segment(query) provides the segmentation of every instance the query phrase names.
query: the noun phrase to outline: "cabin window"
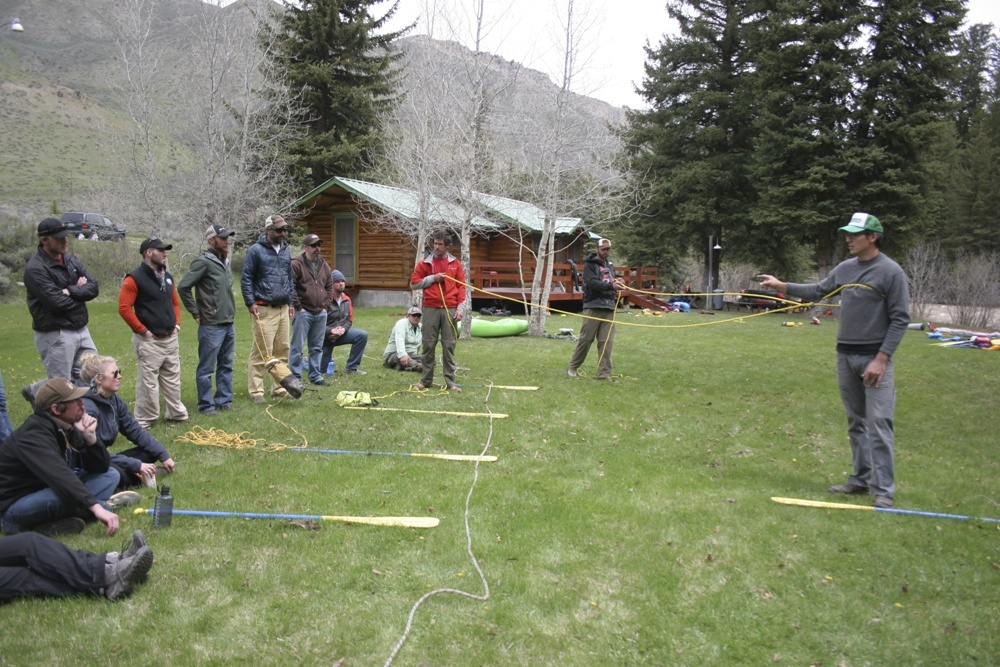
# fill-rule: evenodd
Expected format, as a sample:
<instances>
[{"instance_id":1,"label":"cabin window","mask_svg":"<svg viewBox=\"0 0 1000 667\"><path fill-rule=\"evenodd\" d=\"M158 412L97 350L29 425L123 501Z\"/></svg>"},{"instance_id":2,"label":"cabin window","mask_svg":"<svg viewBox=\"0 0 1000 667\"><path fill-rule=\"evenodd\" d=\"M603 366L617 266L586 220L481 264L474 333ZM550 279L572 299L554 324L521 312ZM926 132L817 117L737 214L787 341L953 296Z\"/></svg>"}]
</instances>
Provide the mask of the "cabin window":
<instances>
[{"instance_id":1,"label":"cabin window","mask_svg":"<svg viewBox=\"0 0 1000 667\"><path fill-rule=\"evenodd\" d=\"M336 214L334 218L334 268L341 271L345 276L347 283L352 284L356 282L356 219L354 214L347 213L345 214Z\"/></svg>"}]
</instances>

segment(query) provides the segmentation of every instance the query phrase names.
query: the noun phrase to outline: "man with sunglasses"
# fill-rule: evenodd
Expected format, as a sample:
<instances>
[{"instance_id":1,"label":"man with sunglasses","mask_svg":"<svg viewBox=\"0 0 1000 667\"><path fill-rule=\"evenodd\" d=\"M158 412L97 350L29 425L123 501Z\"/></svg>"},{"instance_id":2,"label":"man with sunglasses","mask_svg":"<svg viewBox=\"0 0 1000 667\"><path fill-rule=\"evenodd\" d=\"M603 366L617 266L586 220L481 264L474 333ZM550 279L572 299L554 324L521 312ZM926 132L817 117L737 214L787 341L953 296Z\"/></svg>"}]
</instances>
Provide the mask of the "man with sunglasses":
<instances>
[{"instance_id":1,"label":"man with sunglasses","mask_svg":"<svg viewBox=\"0 0 1000 667\"><path fill-rule=\"evenodd\" d=\"M405 317L396 322L390 334L388 343L383 354L383 363L385 367L401 371L422 372L423 368L419 357L422 338L422 310L416 306L411 306Z\"/></svg>"},{"instance_id":2,"label":"man with sunglasses","mask_svg":"<svg viewBox=\"0 0 1000 667\"><path fill-rule=\"evenodd\" d=\"M883 226L875 216L860 211L839 231L844 232L851 257L837 266L821 281L811 284L786 283L768 274L758 275L762 287L814 301L836 292L842 300L837 337L837 374L841 397L846 411L854 472L845 482L829 487L830 493L849 494L874 494L876 508L892 508L895 489L894 472L894 372L892 358L909 324L909 298L907 277L899 265L881 252Z\"/></svg>"},{"instance_id":3,"label":"man with sunglasses","mask_svg":"<svg viewBox=\"0 0 1000 667\"><path fill-rule=\"evenodd\" d=\"M32 530L49 534L78 533L84 529L84 519L95 519L104 524L108 535L114 535L119 527L119 519L111 510L120 504L112 496L119 482L119 472L110 466L110 454L96 438L96 419L86 413L83 398L88 389L76 387L65 378L54 378L43 382L35 396L35 411L15 432L0 445L0 529L7 535ZM122 497L134 501L135 493Z\"/></svg>"},{"instance_id":4,"label":"man with sunglasses","mask_svg":"<svg viewBox=\"0 0 1000 667\"><path fill-rule=\"evenodd\" d=\"M85 354L96 354L97 350L88 328L89 318L87 303L98 296L99 284L77 257L68 253L68 237L74 230L56 218L46 218L38 224L37 232L39 240L37 251L26 264L23 279L27 294L27 304L32 317L35 344L46 370L46 378L65 377L77 382L80 372L80 358ZM26 398L33 396L43 381L39 381L22 390Z\"/></svg>"},{"instance_id":5,"label":"man with sunglasses","mask_svg":"<svg viewBox=\"0 0 1000 667\"><path fill-rule=\"evenodd\" d=\"M156 237L150 237L142 242L139 249L144 261L123 279L119 295L119 314L134 332L131 341L137 361L134 417L143 429L148 429L159 417L161 392L165 403L167 421L180 422L189 420L188 411L181 399L179 343L180 317L180 302L173 277L167 267L167 253L173 246Z\"/></svg>"},{"instance_id":6,"label":"man with sunglasses","mask_svg":"<svg viewBox=\"0 0 1000 667\"><path fill-rule=\"evenodd\" d=\"M292 339L289 360L289 368L301 381L305 365L309 381L315 385L326 385L321 365L327 318L327 310L334 296L334 285L329 264L320 255L322 240L315 234L308 234L303 241L303 253L292 259L292 268L295 291L294 302L295 314L292 324ZM304 363L303 346L307 349Z\"/></svg>"},{"instance_id":7,"label":"man with sunglasses","mask_svg":"<svg viewBox=\"0 0 1000 667\"><path fill-rule=\"evenodd\" d=\"M256 404L266 404L263 379L267 369L267 361L272 357L288 364L290 321L295 314L293 301L295 293L290 251L286 241L289 224L282 216L275 214L266 218L264 232L247 251L241 275L241 292L251 317L253 338L248 364L248 392ZM271 394L277 397L285 397L289 393L272 378Z\"/></svg>"}]
</instances>

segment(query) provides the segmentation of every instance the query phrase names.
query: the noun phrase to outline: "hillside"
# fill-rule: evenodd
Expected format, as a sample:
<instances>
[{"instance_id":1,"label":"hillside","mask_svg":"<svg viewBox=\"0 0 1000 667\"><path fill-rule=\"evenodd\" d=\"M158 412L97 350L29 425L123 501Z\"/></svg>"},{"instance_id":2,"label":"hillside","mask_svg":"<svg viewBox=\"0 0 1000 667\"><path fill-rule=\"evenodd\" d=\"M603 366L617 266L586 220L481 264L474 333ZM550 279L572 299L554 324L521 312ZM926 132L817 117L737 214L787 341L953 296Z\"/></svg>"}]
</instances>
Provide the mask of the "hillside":
<instances>
[{"instance_id":1,"label":"hillside","mask_svg":"<svg viewBox=\"0 0 1000 667\"><path fill-rule=\"evenodd\" d=\"M124 70L112 27L124 4L112 0L18 0L7 9L23 23L25 32L0 34L0 133L6 138L1 152L0 201L31 213L46 212L54 204L60 211L89 205L100 188L114 178L118 163L113 156L115 138L128 128L129 116L123 109L118 88ZM180 172L189 160L190 129L181 122L185 96L199 77L190 57L193 32L188 26L206 12L234 12L233 6L221 10L196 0L171 0L156 3L151 26L157 66L152 82L159 114L171 120L160 126L153 140L168 147L164 152ZM525 142L520 133L527 118L534 124L545 123L537 100L554 97L557 87L543 74L502 59L490 58L497 80L507 81L503 106L517 111L517 118L504 119L503 140L514 143ZM473 54L461 45L420 36L403 39L399 47L437 61L431 69L462 67ZM587 124L597 128L621 122L625 112L601 101L577 96L578 112ZM424 72L411 72L405 79L407 86L418 85Z\"/></svg>"}]
</instances>

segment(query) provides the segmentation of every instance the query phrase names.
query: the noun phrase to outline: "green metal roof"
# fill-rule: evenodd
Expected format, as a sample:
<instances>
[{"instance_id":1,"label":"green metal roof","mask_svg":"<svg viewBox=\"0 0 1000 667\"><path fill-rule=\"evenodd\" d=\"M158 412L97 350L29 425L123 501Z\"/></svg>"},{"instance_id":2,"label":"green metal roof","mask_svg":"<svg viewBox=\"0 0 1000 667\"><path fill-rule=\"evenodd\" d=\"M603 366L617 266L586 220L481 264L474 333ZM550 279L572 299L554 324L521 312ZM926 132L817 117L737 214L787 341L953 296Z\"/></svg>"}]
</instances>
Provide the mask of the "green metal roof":
<instances>
[{"instance_id":1,"label":"green metal roof","mask_svg":"<svg viewBox=\"0 0 1000 667\"><path fill-rule=\"evenodd\" d=\"M420 220L420 200L417 192L409 189L372 183L335 176L291 204L288 209L299 208L309 200L335 185L340 186L355 196L404 219ZM507 224L514 225L535 232L543 231L545 218L544 211L533 204L495 195L476 193L475 197L481 207ZM452 227L459 227L465 218L464 209L459 205L432 195L430 203L429 221ZM582 227L582 218L561 217L556 220L555 233L560 236L573 234ZM472 214L472 225L483 230L497 230L505 225L479 214ZM594 233L587 233L590 238L599 238Z\"/></svg>"},{"instance_id":2,"label":"green metal roof","mask_svg":"<svg viewBox=\"0 0 1000 667\"><path fill-rule=\"evenodd\" d=\"M420 200L417 192L409 189L383 185L352 179L334 177L291 204L289 208L297 208L334 185L338 185L357 197L404 219L420 220ZM466 217L462 207L432 195L429 203L428 220L432 223L438 223L452 227L460 227ZM482 229L499 229L502 225L483 216L474 214L471 219L473 226Z\"/></svg>"},{"instance_id":3,"label":"green metal roof","mask_svg":"<svg viewBox=\"0 0 1000 667\"><path fill-rule=\"evenodd\" d=\"M490 194L476 193L477 200L486 208L516 225L538 232L543 232L545 215L543 210L530 203ZM573 233L582 226L582 218L561 217L556 219L555 230L555 235L565 235Z\"/></svg>"}]
</instances>

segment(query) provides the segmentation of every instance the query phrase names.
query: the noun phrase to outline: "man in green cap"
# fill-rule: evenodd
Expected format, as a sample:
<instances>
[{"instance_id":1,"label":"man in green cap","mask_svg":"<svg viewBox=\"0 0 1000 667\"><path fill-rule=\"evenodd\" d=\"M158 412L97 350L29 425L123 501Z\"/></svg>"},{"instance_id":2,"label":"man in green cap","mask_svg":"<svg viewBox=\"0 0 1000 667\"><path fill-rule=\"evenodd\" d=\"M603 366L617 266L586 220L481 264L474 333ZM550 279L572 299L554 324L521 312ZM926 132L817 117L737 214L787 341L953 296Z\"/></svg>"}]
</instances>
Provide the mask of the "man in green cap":
<instances>
[{"instance_id":1,"label":"man in green cap","mask_svg":"<svg viewBox=\"0 0 1000 667\"><path fill-rule=\"evenodd\" d=\"M832 293L840 294L841 306L837 338L838 382L848 421L848 432L853 458L853 473L845 482L828 488L831 493L856 494L874 493L876 508L892 508L895 489L894 474L894 408L895 396L892 357L910 322L908 280L900 266L881 251L883 227L875 216L859 211L840 231L845 233L851 258L838 265L821 282L810 284L786 283L766 273L758 276L762 287L817 302Z\"/></svg>"}]
</instances>

